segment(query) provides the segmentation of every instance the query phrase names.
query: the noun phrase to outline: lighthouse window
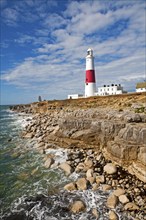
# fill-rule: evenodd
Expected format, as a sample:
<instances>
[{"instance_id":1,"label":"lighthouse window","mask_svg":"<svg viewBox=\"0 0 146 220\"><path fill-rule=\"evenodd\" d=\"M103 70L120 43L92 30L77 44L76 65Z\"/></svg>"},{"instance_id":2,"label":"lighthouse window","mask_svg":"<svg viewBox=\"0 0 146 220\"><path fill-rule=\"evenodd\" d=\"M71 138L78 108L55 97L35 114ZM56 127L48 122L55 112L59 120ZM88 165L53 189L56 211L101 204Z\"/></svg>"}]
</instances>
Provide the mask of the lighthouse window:
<instances>
[{"instance_id":1,"label":"lighthouse window","mask_svg":"<svg viewBox=\"0 0 146 220\"><path fill-rule=\"evenodd\" d=\"M88 85L88 83L85 84Z\"/></svg>"},{"instance_id":2,"label":"lighthouse window","mask_svg":"<svg viewBox=\"0 0 146 220\"><path fill-rule=\"evenodd\" d=\"M87 51L87 55L90 55L90 51Z\"/></svg>"}]
</instances>

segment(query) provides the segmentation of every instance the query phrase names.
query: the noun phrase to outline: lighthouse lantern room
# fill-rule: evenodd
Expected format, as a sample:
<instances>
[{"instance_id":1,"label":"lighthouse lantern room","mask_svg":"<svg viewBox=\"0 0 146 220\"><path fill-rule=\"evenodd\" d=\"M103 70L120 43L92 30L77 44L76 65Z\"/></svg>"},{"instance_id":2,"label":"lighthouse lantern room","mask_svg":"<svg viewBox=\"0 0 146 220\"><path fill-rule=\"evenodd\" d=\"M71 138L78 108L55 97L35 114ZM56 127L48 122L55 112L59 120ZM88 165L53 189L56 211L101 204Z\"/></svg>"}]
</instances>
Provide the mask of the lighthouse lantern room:
<instances>
[{"instance_id":1,"label":"lighthouse lantern room","mask_svg":"<svg viewBox=\"0 0 146 220\"><path fill-rule=\"evenodd\" d=\"M95 73L94 66L94 61L93 50L89 48L87 51L86 62L86 72L85 87L85 97L87 97L94 96L96 91Z\"/></svg>"}]
</instances>

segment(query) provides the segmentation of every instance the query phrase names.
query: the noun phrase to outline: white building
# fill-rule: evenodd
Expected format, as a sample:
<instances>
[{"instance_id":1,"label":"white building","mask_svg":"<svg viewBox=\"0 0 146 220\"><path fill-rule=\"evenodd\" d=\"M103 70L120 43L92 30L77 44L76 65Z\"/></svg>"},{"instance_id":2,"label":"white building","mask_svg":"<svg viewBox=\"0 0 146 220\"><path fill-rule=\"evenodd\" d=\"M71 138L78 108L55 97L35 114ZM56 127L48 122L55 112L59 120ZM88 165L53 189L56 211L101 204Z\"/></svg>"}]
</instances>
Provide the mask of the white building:
<instances>
[{"instance_id":1,"label":"white building","mask_svg":"<svg viewBox=\"0 0 146 220\"><path fill-rule=\"evenodd\" d=\"M136 92L146 92L146 82L139 82L141 83L137 83L136 88Z\"/></svg>"},{"instance_id":2,"label":"white building","mask_svg":"<svg viewBox=\"0 0 146 220\"><path fill-rule=\"evenodd\" d=\"M68 95L68 99L75 99L82 98L84 96L81 94L71 94L73 95Z\"/></svg>"},{"instance_id":3,"label":"white building","mask_svg":"<svg viewBox=\"0 0 146 220\"><path fill-rule=\"evenodd\" d=\"M98 93L97 94L102 96L107 95L113 95L126 93L126 91L124 91L122 86L119 84L112 84L110 85L104 85L103 87L99 87L98 89Z\"/></svg>"}]
</instances>

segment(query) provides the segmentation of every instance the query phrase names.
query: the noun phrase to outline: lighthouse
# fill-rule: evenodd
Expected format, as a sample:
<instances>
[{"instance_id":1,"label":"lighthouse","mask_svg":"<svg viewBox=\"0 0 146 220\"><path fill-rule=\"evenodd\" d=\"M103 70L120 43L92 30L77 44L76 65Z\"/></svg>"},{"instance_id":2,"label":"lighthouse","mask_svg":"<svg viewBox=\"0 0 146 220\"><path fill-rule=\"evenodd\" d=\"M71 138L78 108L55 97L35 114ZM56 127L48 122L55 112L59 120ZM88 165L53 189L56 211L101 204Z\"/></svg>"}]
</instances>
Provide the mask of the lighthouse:
<instances>
[{"instance_id":1,"label":"lighthouse","mask_svg":"<svg viewBox=\"0 0 146 220\"><path fill-rule=\"evenodd\" d=\"M96 91L95 73L94 66L94 61L93 50L89 48L87 51L86 62L86 72L85 87L85 97L87 97L94 96Z\"/></svg>"}]
</instances>

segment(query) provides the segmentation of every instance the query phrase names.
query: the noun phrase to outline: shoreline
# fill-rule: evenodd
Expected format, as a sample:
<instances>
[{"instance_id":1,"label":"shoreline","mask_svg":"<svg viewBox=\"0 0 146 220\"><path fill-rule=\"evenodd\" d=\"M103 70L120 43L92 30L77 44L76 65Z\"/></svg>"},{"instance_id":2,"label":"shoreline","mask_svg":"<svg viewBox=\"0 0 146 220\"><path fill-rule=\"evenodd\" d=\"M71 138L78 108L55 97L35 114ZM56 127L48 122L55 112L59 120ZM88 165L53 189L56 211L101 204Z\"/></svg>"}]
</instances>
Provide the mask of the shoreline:
<instances>
[{"instance_id":1,"label":"shoreline","mask_svg":"<svg viewBox=\"0 0 146 220\"><path fill-rule=\"evenodd\" d=\"M122 207L123 213L129 213L128 215L135 220L144 219L144 187L146 190L146 184L142 181L137 179L129 169L129 161L124 160L124 166L122 166L123 161L119 159L118 164L113 155L112 159L107 149L103 149L102 145L109 141L109 136L111 136L110 144L115 139L116 139L121 129L125 129L126 133L127 126L140 132L143 128L144 131L144 124L146 120L146 116L144 112L140 113L135 112L135 109L143 109L146 107L141 103L134 103L130 110L128 109L120 111L107 108L85 108L82 110L75 107L72 109L68 106L64 108L61 106L45 106L46 111L44 111L44 103L35 103L35 106L31 105L31 108L27 106L26 111L24 106L19 109L16 106L13 110L20 112L23 108L23 112L30 113L30 112L34 115L30 123L25 129L22 135L25 138L37 140L37 150L44 155L45 165L48 169L55 167L55 166L64 170L69 175L74 171L79 172L80 178L76 181L66 185L64 189L68 191L77 190L85 190L89 189L96 190L109 191L110 195L107 199L107 204L109 219L120 219L116 213L116 208L119 203ZM68 158L64 165L59 164L55 164L54 158L52 158L46 153L52 146L57 148L57 145L68 150ZM107 125L103 128L108 130L108 135L102 136L103 142L101 145L101 140L95 139L96 134L95 130L101 129L101 125L102 123ZM134 151L133 155L128 155L133 163L137 156ZM99 216L98 210L92 210L94 215L98 220ZM115 130L111 129L111 122L114 122ZM78 212L85 210L84 204L80 204L82 209ZM73 207L69 207L74 212L76 212ZM118 195L114 194L116 190L118 190ZM113 132L117 134L112 137ZM107 173L112 171L110 170L114 170L113 173ZM109 171L105 169L109 166ZM137 175L140 180L142 177ZM128 142L131 137L128 136ZM138 137L140 133L138 133L136 138ZM77 158L73 158L75 154ZM40 112L37 112L39 107ZM98 123L94 123L97 121L98 119Z\"/></svg>"}]
</instances>

